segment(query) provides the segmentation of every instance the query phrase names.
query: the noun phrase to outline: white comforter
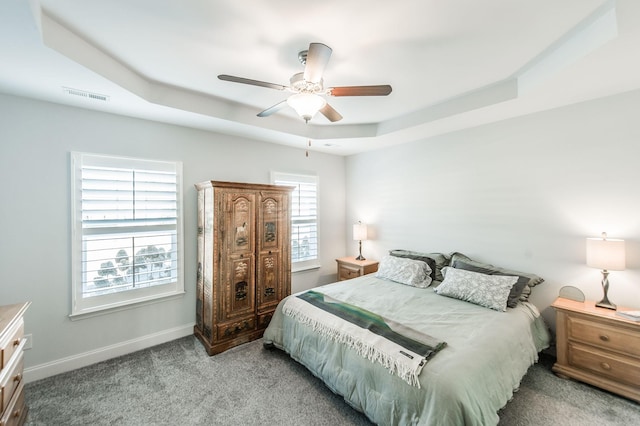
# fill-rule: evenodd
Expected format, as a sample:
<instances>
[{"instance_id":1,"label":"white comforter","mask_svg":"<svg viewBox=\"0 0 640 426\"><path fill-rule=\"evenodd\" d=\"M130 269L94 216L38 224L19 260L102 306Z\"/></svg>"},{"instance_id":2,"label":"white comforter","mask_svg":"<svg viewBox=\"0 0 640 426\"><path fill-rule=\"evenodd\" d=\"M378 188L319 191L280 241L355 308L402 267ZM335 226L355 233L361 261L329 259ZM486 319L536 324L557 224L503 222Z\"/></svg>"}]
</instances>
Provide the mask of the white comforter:
<instances>
[{"instance_id":1,"label":"white comforter","mask_svg":"<svg viewBox=\"0 0 640 426\"><path fill-rule=\"evenodd\" d=\"M538 358L538 352L548 346L550 337L537 309L531 304L524 302L506 312L499 312L466 302L438 295L431 289L416 288L368 276L361 277L313 289L350 304L358 306L445 341L448 345L429 361L419 376L420 389L409 385L383 367L364 358L352 349L314 333L310 327L282 314L283 300L264 335L265 343L272 342L323 380L330 389L344 397L347 402L367 415L373 422L383 425L489 425L498 423L497 411L507 403L528 369Z\"/></svg>"}]
</instances>

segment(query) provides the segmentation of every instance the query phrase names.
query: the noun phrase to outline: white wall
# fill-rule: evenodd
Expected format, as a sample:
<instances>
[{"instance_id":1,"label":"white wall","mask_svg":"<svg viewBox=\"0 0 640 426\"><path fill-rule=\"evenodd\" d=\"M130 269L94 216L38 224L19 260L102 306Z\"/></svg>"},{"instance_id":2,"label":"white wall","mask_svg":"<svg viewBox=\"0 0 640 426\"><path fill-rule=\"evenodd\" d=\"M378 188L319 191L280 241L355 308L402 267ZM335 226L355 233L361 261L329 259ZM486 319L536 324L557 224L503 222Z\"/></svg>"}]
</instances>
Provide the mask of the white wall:
<instances>
[{"instance_id":1,"label":"white wall","mask_svg":"<svg viewBox=\"0 0 640 426\"><path fill-rule=\"evenodd\" d=\"M26 334L33 334L33 349L26 352L27 379L34 379L191 333L195 318L196 196L193 183L211 179L269 184L270 171L318 174L320 186L320 269L292 275L292 289L298 291L335 280L335 257L345 256L345 177L344 158L315 152L307 158L303 150L180 127L68 107L0 94L0 199L2 203L0 222L0 272L0 305L30 300L32 304L26 315ZM185 244L185 283L187 294L182 298L77 321L69 321L71 293L70 280L70 224L69 155L70 151L77 151L157 159L182 161L184 170Z\"/></svg>"},{"instance_id":2,"label":"white wall","mask_svg":"<svg viewBox=\"0 0 640 426\"><path fill-rule=\"evenodd\" d=\"M347 160L347 234L352 223L360 219L369 224L373 239L362 243L367 258L381 257L394 248L447 252L458 251L478 260L540 275L547 281L534 289L532 298L551 326L555 327L553 310L549 307L563 285L578 286L590 300L599 300L602 296L600 271L585 266L585 237L597 237L605 230L610 237L625 238L627 250L627 270L611 272L609 297L615 303L640 309L640 122L638 115L640 92L635 92L518 118L374 152L351 156ZM347 241L347 251L357 250L354 242Z\"/></svg>"},{"instance_id":3,"label":"white wall","mask_svg":"<svg viewBox=\"0 0 640 426\"><path fill-rule=\"evenodd\" d=\"M270 170L319 174L320 180L321 270L293 275L294 292L335 280L335 257L357 254L357 244L351 240L351 225L359 219L369 224L371 239L362 243L366 258L379 258L392 248L448 252L457 250L482 261L542 275L547 281L535 289L532 298L553 327L553 311L548 307L564 284L581 288L590 300L601 298L600 272L585 266L585 236L597 236L603 231L627 241L627 270L611 273L610 299L615 303L640 309L640 196L637 189L640 178L640 124L637 119L640 91L523 117L346 158L312 152L308 159L302 150L179 127L67 107L0 94L0 240L0 304L33 301L26 317L26 332L33 335L34 348L26 352L27 380L190 333L195 314L195 267L187 260L195 257L196 204L193 183L209 179L268 183ZM183 161L185 189L185 279L187 295L179 299L79 321L70 322L70 284L69 151L79 151Z\"/></svg>"}]
</instances>

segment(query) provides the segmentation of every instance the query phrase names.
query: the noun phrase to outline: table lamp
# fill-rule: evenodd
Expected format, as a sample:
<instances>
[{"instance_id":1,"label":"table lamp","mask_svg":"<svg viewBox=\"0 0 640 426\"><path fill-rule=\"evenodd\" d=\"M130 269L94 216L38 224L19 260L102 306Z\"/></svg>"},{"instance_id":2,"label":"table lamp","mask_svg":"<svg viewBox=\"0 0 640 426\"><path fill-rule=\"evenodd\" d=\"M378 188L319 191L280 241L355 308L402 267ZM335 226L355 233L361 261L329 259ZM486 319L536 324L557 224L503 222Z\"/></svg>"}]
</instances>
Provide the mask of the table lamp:
<instances>
[{"instance_id":1,"label":"table lamp","mask_svg":"<svg viewBox=\"0 0 640 426\"><path fill-rule=\"evenodd\" d=\"M607 239L607 235L604 231L601 238L587 238L586 253L587 265L602 270L602 284L604 295L603 299L595 306L610 309L616 310L616 305L609 301L608 296L609 281L608 280L609 270L625 270L625 244L624 240L618 239Z\"/></svg>"},{"instance_id":2,"label":"table lamp","mask_svg":"<svg viewBox=\"0 0 640 426\"><path fill-rule=\"evenodd\" d=\"M353 240L359 241L359 254L356 260L366 260L362 255L362 240L367 240L367 226L360 221L358 223L353 225Z\"/></svg>"}]
</instances>

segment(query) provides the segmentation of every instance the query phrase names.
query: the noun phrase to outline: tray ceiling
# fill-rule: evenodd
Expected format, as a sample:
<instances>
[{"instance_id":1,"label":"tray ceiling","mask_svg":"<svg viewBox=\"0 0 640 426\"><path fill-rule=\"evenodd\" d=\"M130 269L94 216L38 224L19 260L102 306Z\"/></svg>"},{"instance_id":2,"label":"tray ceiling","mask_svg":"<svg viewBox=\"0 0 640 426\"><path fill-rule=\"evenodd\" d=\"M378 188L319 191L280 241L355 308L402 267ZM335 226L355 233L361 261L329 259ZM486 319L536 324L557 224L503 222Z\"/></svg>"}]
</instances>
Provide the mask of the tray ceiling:
<instances>
[{"instance_id":1,"label":"tray ceiling","mask_svg":"<svg viewBox=\"0 0 640 426\"><path fill-rule=\"evenodd\" d=\"M284 0L251 3L202 0L179 1L125 0L100 1L46 0L37 1L5 0L0 5L0 53L4 61L0 71L0 92L208 130L304 148L311 139L312 149L346 155L409 141L640 88L640 60L636 52L640 42L640 3L635 0L541 0L535 1L477 0L415 0L373 5L370 1L356 0L348 2L329 0L315 4ZM216 75L228 74L286 85L292 75L303 70L296 56L312 42L322 42L334 50L324 74L325 86L390 84L394 91L387 97L330 98L331 103L345 119L333 124L319 114L307 124L289 108L262 119L255 114L287 97L281 91L220 81Z\"/></svg>"}]
</instances>

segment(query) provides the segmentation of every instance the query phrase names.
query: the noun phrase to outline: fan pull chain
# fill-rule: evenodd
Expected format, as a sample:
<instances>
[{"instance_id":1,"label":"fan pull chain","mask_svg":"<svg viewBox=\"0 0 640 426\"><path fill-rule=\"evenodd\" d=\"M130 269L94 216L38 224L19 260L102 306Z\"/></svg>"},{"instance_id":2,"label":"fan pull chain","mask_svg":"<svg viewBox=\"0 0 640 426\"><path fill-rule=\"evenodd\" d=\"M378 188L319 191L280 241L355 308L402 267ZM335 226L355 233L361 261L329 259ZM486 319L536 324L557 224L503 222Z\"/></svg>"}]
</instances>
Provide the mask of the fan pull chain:
<instances>
[{"instance_id":1,"label":"fan pull chain","mask_svg":"<svg viewBox=\"0 0 640 426\"><path fill-rule=\"evenodd\" d=\"M309 157L309 151L307 148L305 155L307 157ZM308 148L312 147L311 146L311 140L308 140Z\"/></svg>"}]
</instances>

